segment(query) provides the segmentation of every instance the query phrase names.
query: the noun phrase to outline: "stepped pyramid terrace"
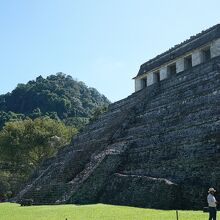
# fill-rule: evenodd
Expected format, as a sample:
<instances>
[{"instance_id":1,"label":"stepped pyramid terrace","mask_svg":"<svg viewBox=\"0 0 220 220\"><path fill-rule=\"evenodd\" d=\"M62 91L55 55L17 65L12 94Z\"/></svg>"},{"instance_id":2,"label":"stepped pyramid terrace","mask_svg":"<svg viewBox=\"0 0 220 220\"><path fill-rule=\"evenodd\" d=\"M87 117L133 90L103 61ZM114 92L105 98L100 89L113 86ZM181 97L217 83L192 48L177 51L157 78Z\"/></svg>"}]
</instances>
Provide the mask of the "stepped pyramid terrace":
<instances>
[{"instance_id":1,"label":"stepped pyramid terrace","mask_svg":"<svg viewBox=\"0 0 220 220\"><path fill-rule=\"evenodd\" d=\"M211 186L220 190L220 25L218 24L196 35L141 65L139 72L135 78L135 92L126 98L110 105L107 112L101 115L98 120L86 126L84 130L72 138L71 144L60 149L56 156L45 161L33 174L26 185L17 196L17 200L32 198L35 204L57 204L68 203L81 204L102 203L166 209L180 208L185 209L189 208L200 209L206 204L207 189Z\"/></svg>"}]
</instances>

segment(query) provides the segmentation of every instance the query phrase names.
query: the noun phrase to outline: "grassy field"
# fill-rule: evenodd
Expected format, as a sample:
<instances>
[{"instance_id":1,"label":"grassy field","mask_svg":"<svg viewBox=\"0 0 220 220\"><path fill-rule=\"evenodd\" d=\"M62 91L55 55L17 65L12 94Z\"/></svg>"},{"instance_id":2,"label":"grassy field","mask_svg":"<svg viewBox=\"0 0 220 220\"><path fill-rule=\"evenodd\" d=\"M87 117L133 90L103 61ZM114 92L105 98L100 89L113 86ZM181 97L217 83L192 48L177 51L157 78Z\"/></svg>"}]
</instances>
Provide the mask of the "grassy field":
<instances>
[{"instance_id":1,"label":"grassy field","mask_svg":"<svg viewBox=\"0 0 220 220\"><path fill-rule=\"evenodd\" d=\"M17 204L7 203L0 203L0 220L67 220L130 220L176 220L176 211L166 211L162 210L146 209L129 207L119 206L105 205L101 204L80 206L72 205L60 205L40 206L22 207ZM208 214L200 211L179 211L179 220L208 220Z\"/></svg>"}]
</instances>

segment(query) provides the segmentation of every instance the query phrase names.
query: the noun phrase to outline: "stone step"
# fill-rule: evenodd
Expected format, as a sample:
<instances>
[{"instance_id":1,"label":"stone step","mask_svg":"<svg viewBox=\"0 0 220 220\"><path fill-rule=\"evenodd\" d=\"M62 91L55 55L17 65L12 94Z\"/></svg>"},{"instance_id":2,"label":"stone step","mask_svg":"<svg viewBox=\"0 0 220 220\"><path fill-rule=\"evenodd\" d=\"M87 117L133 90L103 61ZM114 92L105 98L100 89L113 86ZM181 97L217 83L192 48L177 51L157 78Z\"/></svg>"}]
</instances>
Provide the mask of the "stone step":
<instances>
[{"instance_id":1,"label":"stone step","mask_svg":"<svg viewBox=\"0 0 220 220\"><path fill-rule=\"evenodd\" d=\"M204 135L208 135L212 131L212 127L217 126L215 122L217 121L215 119L211 119L205 123L200 123L198 122L192 125L186 126L179 126L175 128L175 127L170 128L159 131L155 129L153 130L147 128L147 129L144 128L136 131L137 134L139 131L139 135L137 135L138 138L142 137L142 138L146 139L145 142L146 145L150 145L153 144L159 140L162 139L163 141L178 143L178 140L186 138L187 139L191 137L192 136L196 138L198 134L199 137L204 137ZM134 138L135 140L136 135L132 132ZM129 131L127 135L130 135Z\"/></svg>"},{"instance_id":2,"label":"stone step","mask_svg":"<svg viewBox=\"0 0 220 220\"><path fill-rule=\"evenodd\" d=\"M118 101L114 103L109 106L109 110L112 111L123 109L123 108L128 106L132 103L138 101L138 99L139 99L143 96L145 92L144 90L139 90L141 91L136 92L124 99Z\"/></svg>"},{"instance_id":3,"label":"stone step","mask_svg":"<svg viewBox=\"0 0 220 220\"><path fill-rule=\"evenodd\" d=\"M181 112L174 112L170 115L165 116L165 113L161 115L158 115L157 112L152 112L148 115L144 115L135 120L135 122L131 125L129 124L125 131L127 136L135 134L135 132L139 134L140 133L145 130L154 130L160 128L161 133L162 132L168 128L166 127L170 127L172 130L172 127L176 127L177 130L179 126L183 127L188 126L193 126L198 123L201 124L207 121L213 120L215 121L219 118L220 114L219 110L217 105L213 105L212 107L202 106L201 104L201 110L198 110L198 108L192 108L192 112L183 111ZM197 106L200 107L200 105Z\"/></svg>"},{"instance_id":4,"label":"stone step","mask_svg":"<svg viewBox=\"0 0 220 220\"><path fill-rule=\"evenodd\" d=\"M136 120L136 121L145 120L143 119L149 120L153 119L157 116L160 116L164 121L164 116L168 115L169 120L171 118L170 117L178 113L180 116L181 112L182 112L187 115L187 113L198 111L202 108L203 108L205 102L209 109L213 106L218 106L220 101L220 92L215 92L214 95L212 91L206 91L198 96L187 97L187 99L182 100L178 100L174 99L168 103L170 104L168 105L164 105L155 107L155 106L146 105L144 114L136 114L139 115ZM189 109L188 105L189 106L191 107ZM147 122L149 121L144 121Z\"/></svg>"},{"instance_id":5,"label":"stone step","mask_svg":"<svg viewBox=\"0 0 220 220\"><path fill-rule=\"evenodd\" d=\"M170 88L169 91L165 92L162 93L153 99L149 106L167 105L165 104L167 104L174 99L177 99L182 97L186 97L194 95L198 95L205 92L205 90L211 90L214 92L215 90L219 90L218 86L216 83L212 83L215 81L219 81L220 83L220 75L218 75L213 79L212 77L212 80L202 81L198 84L201 85L197 87L198 83L190 85L189 87L186 82L186 86L184 87L174 88Z\"/></svg>"}]
</instances>

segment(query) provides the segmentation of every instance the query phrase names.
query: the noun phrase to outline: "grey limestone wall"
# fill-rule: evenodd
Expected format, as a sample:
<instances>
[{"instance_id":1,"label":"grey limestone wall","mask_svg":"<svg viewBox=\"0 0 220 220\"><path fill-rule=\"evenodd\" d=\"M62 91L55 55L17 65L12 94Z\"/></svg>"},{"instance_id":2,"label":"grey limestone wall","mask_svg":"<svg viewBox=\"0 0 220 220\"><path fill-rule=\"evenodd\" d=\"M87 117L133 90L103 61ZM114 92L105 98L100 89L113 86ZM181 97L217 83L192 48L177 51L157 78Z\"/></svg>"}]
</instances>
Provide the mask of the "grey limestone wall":
<instances>
[{"instance_id":1,"label":"grey limestone wall","mask_svg":"<svg viewBox=\"0 0 220 220\"><path fill-rule=\"evenodd\" d=\"M207 188L212 187L220 189L220 90L220 56L200 64L186 71L180 72L131 95L124 99L110 105L108 112L104 113L97 121L89 125L80 133L72 139L71 145L60 150L56 157L44 162L35 173L21 192L18 197L23 198L34 198L35 203L84 203L101 202L142 207L148 207L170 209L178 208L185 209L200 209L206 205ZM105 157L107 151L110 155Z\"/></svg>"},{"instance_id":2,"label":"grey limestone wall","mask_svg":"<svg viewBox=\"0 0 220 220\"><path fill-rule=\"evenodd\" d=\"M165 179L146 177L148 176L134 175L124 175L116 173L111 177L111 181L107 183L103 194L101 195L100 202L118 205L128 205L142 207L166 209L172 209L179 206L178 192L179 190L177 185Z\"/></svg>"}]
</instances>

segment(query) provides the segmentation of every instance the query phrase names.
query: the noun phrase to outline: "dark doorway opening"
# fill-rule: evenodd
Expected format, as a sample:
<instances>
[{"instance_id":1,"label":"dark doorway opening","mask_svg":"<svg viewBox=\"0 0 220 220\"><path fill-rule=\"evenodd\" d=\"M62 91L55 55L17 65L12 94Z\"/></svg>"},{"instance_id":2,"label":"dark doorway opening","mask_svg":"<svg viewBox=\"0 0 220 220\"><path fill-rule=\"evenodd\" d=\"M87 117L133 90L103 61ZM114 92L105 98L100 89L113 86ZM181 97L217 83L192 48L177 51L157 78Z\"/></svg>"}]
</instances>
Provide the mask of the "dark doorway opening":
<instances>
[{"instance_id":1,"label":"dark doorway opening","mask_svg":"<svg viewBox=\"0 0 220 220\"><path fill-rule=\"evenodd\" d=\"M186 70L192 68L192 56L191 55L184 58L184 70Z\"/></svg>"}]
</instances>

